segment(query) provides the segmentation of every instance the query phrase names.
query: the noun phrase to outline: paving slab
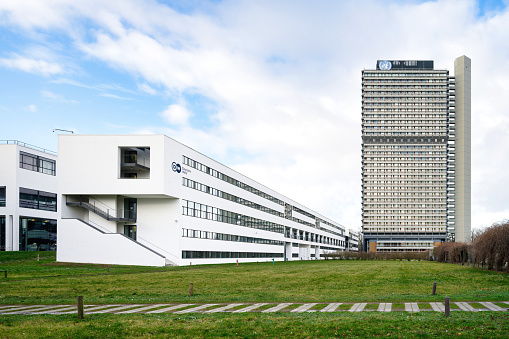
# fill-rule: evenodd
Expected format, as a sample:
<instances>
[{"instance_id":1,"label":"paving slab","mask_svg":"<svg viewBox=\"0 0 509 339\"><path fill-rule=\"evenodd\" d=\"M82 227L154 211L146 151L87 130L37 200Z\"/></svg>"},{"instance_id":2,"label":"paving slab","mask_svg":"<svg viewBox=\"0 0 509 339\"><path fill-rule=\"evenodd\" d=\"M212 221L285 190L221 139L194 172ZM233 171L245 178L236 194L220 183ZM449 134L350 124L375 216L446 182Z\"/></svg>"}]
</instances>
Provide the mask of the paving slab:
<instances>
[{"instance_id":1,"label":"paving slab","mask_svg":"<svg viewBox=\"0 0 509 339\"><path fill-rule=\"evenodd\" d=\"M506 310L498 306L493 304L492 302L480 302L480 304L481 304L487 308L491 311L504 311Z\"/></svg>"},{"instance_id":2,"label":"paving slab","mask_svg":"<svg viewBox=\"0 0 509 339\"><path fill-rule=\"evenodd\" d=\"M253 305L237 310L236 310L231 313L240 313L249 312L255 310L260 307L268 304L266 303L258 303Z\"/></svg>"},{"instance_id":3,"label":"paving slab","mask_svg":"<svg viewBox=\"0 0 509 339\"><path fill-rule=\"evenodd\" d=\"M323 308L320 312L333 312L343 303L330 303L330 304Z\"/></svg>"},{"instance_id":4,"label":"paving slab","mask_svg":"<svg viewBox=\"0 0 509 339\"><path fill-rule=\"evenodd\" d=\"M314 306L318 304L316 303L310 303L308 304L304 304L300 306L295 309L294 308L291 312L295 313L299 313L304 312L308 310Z\"/></svg>"},{"instance_id":5,"label":"paving slab","mask_svg":"<svg viewBox=\"0 0 509 339\"><path fill-rule=\"evenodd\" d=\"M378 309L379 312L391 312L392 307L392 303L380 303Z\"/></svg>"},{"instance_id":6,"label":"paving slab","mask_svg":"<svg viewBox=\"0 0 509 339\"><path fill-rule=\"evenodd\" d=\"M434 311L439 312L445 312L445 307L443 303L437 302L430 302L430 304Z\"/></svg>"},{"instance_id":7,"label":"paving slab","mask_svg":"<svg viewBox=\"0 0 509 339\"><path fill-rule=\"evenodd\" d=\"M367 304L368 303L357 303L353 305L350 310L347 311L351 312L362 312Z\"/></svg>"},{"instance_id":8,"label":"paving slab","mask_svg":"<svg viewBox=\"0 0 509 339\"><path fill-rule=\"evenodd\" d=\"M124 311L117 312L117 314L125 314L136 313L149 310L155 308L156 308L168 305L166 304L157 304L153 305L150 305L133 309Z\"/></svg>"},{"instance_id":9,"label":"paving slab","mask_svg":"<svg viewBox=\"0 0 509 339\"><path fill-rule=\"evenodd\" d=\"M234 303L236 304L231 304L221 307L206 311L203 313L212 313L223 312L231 308L233 308L237 306L244 305L240 303Z\"/></svg>"},{"instance_id":10,"label":"paving slab","mask_svg":"<svg viewBox=\"0 0 509 339\"><path fill-rule=\"evenodd\" d=\"M477 312L477 309L474 308L466 302L455 302L455 303L460 309L464 311Z\"/></svg>"},{"instance_id":11,"label":"paving slab","mask_svg":"<svg viewBox=\"0 0 509 339\"><path fill-rule=\"evenodd\" d=\"M164 308L159 309L147 312L145 312L149 314L154 313L161 313L168 312L181 308L194 305L195 304L177 304L179 305L175 305Z\"/></svg>"},{"instance_id":12,"label":"paving slab","mask_svg":"<svg viewBox=\"0 0 509 339\"><path fill-rule=\"evenodd\" d=\"M276 312L289 306L293 304L291 303L281 303L283 304L278 304L278 305L268 309L262 311L262 313L269 313Z\"/></svg>"},{"instance_id":13,"label":"paving slab","mask_svg":"<svg viewBox=\"0 0 509 339\"><path fill-rule=\"evenodd\" d=\"M206 305L202 305L195 307L183 310L175 312L173 313L177 314L180 314L191 313L199 311L209 307L215 306L218 304L204 304Z\"/></svg>"},{"instance_id":14,"label":"paving slab","mask_svg":"<svg viewBox=\"0 0 509 339\"><path fill-rule=\"evenodd\" d=\"M405 311L413 313L419 312L419 308L417 303L405 303Z\"/></svg>"}]
</instances>

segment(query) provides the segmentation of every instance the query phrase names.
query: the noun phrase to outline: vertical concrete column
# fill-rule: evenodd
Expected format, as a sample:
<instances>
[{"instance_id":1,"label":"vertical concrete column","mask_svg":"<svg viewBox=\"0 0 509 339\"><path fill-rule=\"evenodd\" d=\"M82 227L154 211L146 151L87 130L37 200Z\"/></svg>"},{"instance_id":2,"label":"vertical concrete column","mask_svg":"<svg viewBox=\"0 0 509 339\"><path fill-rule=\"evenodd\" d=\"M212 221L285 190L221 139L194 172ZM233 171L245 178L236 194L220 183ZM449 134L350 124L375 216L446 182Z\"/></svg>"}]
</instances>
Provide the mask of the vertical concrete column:
<instances>
[{"instance_id":1,"label":"vertical concrete column","mask_svg":"<svg viewBox=\"0 0 509 339\"><path fill-rule=\"evenodd\" d=\"M455 145L456 149L455 174L455 233L457 242L469 242L471 231L471 60L465 56L461 56L455 60L456 124L456 141Z\"/></svg>"}]
</instances>

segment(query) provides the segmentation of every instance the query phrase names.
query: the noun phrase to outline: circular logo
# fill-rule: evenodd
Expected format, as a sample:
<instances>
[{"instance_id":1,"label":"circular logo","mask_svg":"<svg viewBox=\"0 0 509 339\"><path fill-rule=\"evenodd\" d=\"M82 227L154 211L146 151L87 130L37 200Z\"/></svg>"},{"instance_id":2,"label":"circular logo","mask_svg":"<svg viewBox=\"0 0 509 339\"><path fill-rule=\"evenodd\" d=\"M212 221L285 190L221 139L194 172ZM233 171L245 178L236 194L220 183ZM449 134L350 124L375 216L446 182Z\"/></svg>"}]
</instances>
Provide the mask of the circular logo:
<instances>
[{"instance_id":1,"label":"circular logo","mask_svg":"<svg viewBox=\"0 0 509 339\"><path fill-rule=\"evenodd\" d=\"M180 164L178 164L175 162L173 162L172 165L172 169L174 172L181 173L181 168Z\"/></svg>"},{"instance_id":2,"label":"circular logo","mask_svg":"<svg viewBox=\"0 0 509 339\"><path fill-rule=\"evenodd\" d=\"M390 70L392 67L392 65L390 61L384 60L385 61L380 61L379 64L379 68L382 70Z\"/></svg>"}]
</instances>

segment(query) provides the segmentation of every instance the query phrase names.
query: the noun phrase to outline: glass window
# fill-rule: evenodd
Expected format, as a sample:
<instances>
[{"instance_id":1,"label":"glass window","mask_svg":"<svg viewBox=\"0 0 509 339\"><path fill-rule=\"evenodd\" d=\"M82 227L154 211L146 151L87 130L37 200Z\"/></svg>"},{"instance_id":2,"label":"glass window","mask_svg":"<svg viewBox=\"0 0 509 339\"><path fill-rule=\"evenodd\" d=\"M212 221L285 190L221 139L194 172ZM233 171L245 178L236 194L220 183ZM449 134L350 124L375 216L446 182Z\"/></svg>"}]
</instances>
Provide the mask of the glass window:
<instances>
[{"instance_id":1,"label":"glass window","mask_svg":"<svg viewBox=\"0 0 509 339\"><path fill-rule=\"evenodd\" d=\"M5 234L5 218L4 216L0 216L0 251L5 251L6 247Z\"/></svg>"},{"instance_id":2,"label":"glass window","mask_svg":"<svg viewBox=\"0 0 509 339\"><path fill-rule=\"evenodd\" d=\"M6 205L6 187L0 187L0 207L5 207Z\"/></svg>"},{"instance_id":3,"label":"glass window","mask_svg":"<svg viewBox=\"0 0 509 339\"><path fill-rule=\"evenodd\" d=\"M20 152L20 168L38 172L55 176L56 174L56 161L29 153L24 152Z\"/></svg>"},{"instance_id":4,"label":"glass window","mask_svg":"<svg viewBox=\"0 0 509 339\"><path fill-rule=\"evenodd\" d=\"M57 194L48 192L34 190L20 187L19 200L19 207L34 209L44 210L49 211L57 211Z\"/></svg>"},{"instance_id":5,"label":"glass window","mask_svg":"<svg viewBox=\"0 0 509 339\"><path fill-rule=\"evenodd\" d=\"M19 251L52 251L56 250L57 224L57 220L36 218L20 217L19 222Z\"/></svg>"}]
</instances>

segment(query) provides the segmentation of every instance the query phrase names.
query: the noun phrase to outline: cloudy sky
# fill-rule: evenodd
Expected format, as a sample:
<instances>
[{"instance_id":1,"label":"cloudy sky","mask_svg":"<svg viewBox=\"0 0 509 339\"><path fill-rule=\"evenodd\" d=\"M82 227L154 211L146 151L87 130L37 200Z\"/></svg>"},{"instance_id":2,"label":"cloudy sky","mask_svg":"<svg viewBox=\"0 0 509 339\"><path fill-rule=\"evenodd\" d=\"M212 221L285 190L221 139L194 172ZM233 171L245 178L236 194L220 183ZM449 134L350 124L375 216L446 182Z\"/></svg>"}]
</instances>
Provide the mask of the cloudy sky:
<instances>
[{"instance_id":1,"label":"cloudy sky","mask_svg":"<svg viewBox=\"0 0 509 339\"><path fill-rule=\"evenodd\" d=\"M361 189L360 172L361 70L375 68L377 59L435 60L435 68L453 70L455 57L466 55L472 59L472 216L475 229L509 217L509 0L378 1L372 0L335 1L263 0L202 1L66 0L0 0L0 139L14 139L57 151L56 127L86 134L119 134L148 133L165 134L227 165L298 202L351 228L360 229Z\"/></svg>"}]
</instances>

